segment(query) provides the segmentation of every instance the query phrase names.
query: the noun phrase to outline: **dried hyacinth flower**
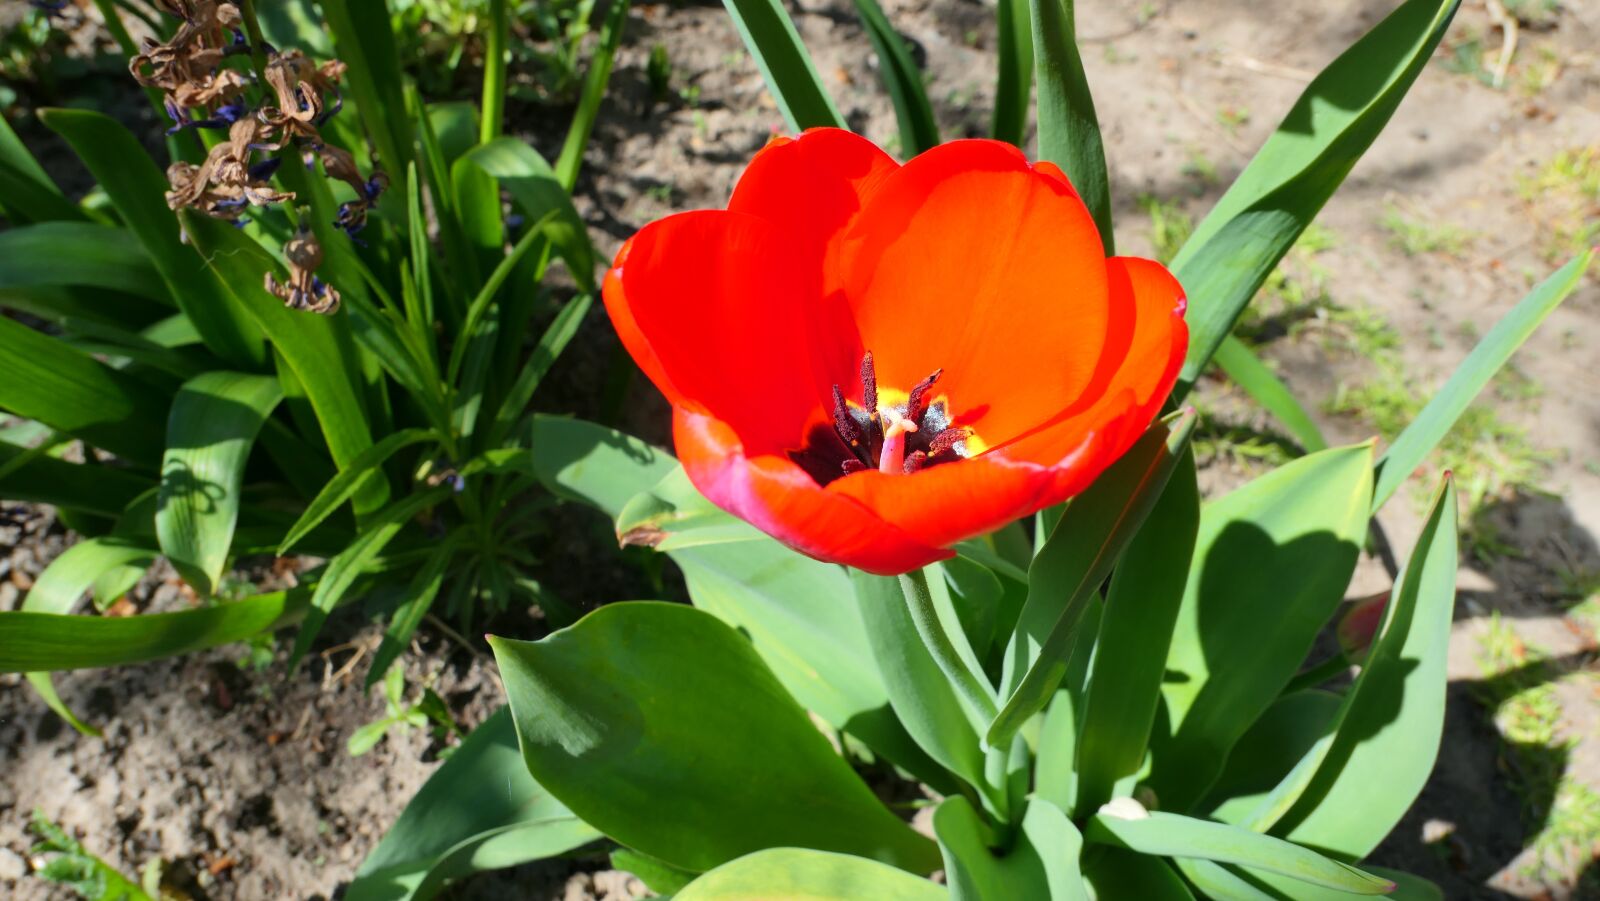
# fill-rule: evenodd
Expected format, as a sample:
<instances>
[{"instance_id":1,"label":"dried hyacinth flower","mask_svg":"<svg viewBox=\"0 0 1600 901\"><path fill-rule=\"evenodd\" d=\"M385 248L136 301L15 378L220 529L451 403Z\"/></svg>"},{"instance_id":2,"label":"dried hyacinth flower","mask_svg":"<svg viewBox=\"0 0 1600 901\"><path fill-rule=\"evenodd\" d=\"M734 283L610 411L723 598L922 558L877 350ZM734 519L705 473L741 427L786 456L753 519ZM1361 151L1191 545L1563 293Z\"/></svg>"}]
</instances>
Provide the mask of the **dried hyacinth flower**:
<instances>
[{"instance_id":1,"label":"dried hyacinth flower","mask_svg":"<svg viewBox=\"0 0 1600 901\"><path fill-rule=\"evenodd\" d=\"M294 193L275 190L268 181L279 163L274 159L254 161L255 152L276 150L280 146L265 133L266 127L255 116L244 116L231 123L228 139L214 146L204 162L198 166L182 162L174 163L167 172L171 188L165 195L171 209L193 208L217 218L236 220L248 204L264 205L293 199Z\"/></svg>"},{"instance_id":2,"label":"dried hyacinth flower","mask_svg":"<svg viewBox=\"0 0 1600 901\"><path fill-rule=\"evenodd\" d=\"M355 191L358 199L341 204L334 224L352 237L365 226L368 212L376 203L389 184L388 176L380 170L374 170L369 178L363 179L358 170L353 156L342 148L318 143L312 148L322 162L326 176L345 182Z\"/></svg>"},{"instance_id":3,"label":"dried hyacinth flower","mask_svg":"<svg viewBox=\"0 0 1600 901\"><path fill-rule=\"evenodd\" d=\"M272 272L266 272L264 283L266 290L281 299L288 308L323 314L332 314L340 308L340 298L336 289L317 278L314 273L320 267L323 258L322 249L310 231L302 227L295 237L285 244L284 253L290 274L287 283L279 283Z\"/></svg>"},{"instance_id":4,"label":"dried hyacinth flower","mask_svg":"<svg viewBox=\"0 0 1600 901\"><path fill-rule=\"evenodd\" d=\"M343 102L336 86L346 68L343 62L334 60L315 65L297 49L273 55L265 67L264 76L276 99L276 107L263 107L262 118L271 126L282 131L285 136L321 141L316 128L341 108ZM327 102L331 95L332 105Z\"/></svg>"},{"instance_id":5,"label":"dried hyacinth flower","mask_svg":"<svg viewBox=\"0 0 1600 901\"><path fill-rule=\"evenodd\" d=\"M235 6L212 0L161 0L160 7L182 19L172 38L164 43L146 39L142 52L129 60L129 71L140 84L161 90L165 95L167 110L180 125L189 120L188 114L177 112L198 106L210 114L216 105L232 102L241 95L248 81L239 72L218 69L224 58L243 49L240 12Z\"/></svg>"}]
</instances>

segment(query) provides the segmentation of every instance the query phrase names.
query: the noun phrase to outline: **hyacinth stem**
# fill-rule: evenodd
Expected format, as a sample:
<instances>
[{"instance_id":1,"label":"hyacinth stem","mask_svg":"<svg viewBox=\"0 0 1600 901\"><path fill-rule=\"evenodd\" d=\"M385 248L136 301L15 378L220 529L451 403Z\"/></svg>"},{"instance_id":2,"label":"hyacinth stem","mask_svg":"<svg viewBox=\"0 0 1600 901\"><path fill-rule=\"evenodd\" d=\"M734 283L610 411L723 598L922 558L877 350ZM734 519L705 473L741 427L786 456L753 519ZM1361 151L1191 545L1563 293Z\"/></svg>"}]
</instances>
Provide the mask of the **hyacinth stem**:
<instances>
[{"instance_id":1,"label":"hyacinth stem","mask_svg":"<svg viewBox=\"0 0 1600 901\"><path fill-rule=\"evenodd\" d=\"M253 66L261 87L265 90L267 83L265 75L266 69L265 43L254 6L254 0L238 0L238 6L248 42Z\"/></svg>"},{"instance_id":2,"label":"hyacinth stem","mask_svg":"<svg viewBox=\"0 0 1600 901\"><path fill-rule=\"evenodd\" d=\"M964 664L939 618L934 604L925 570L916 570L899 577L909 613L920 637L935 662L971 709L991 722L998 712L993 690Z\"/></svg>"}]
</instances>

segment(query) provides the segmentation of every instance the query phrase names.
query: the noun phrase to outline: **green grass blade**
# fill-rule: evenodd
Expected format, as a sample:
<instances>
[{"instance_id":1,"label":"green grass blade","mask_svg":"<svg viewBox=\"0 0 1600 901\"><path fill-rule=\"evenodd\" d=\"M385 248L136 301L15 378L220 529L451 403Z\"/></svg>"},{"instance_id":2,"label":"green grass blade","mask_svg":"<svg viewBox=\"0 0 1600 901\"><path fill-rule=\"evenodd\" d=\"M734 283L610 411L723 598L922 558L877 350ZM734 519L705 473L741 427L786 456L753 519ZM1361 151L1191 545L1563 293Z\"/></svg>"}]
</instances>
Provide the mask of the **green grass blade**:
<instances>
[{"instance_id":1,"label":"green grass blade","mask_svg":"<svg viewBox=\"0 0 1600 901\"><path fill-rule=\"evenodd\" d=\"M346 63L346 83L358 109L361 121L377 152L378 162L400 189L411 160L410 128L402 91L403 76L399 65L387 3L373 0L322 0L321 9L339 58Z\"/></svg>"},{"instance_id":2,"label":"green grass blade","mask_svg":"<svg viewBox=\"0 0 1600 901\"><path fill-rule=\"evenodd\" d=\"M876 0L855 0L856 9L879 61L879 71L891 98L899 128L902 152L909 158L939 144L939 132L924 84L923 77L903 39L890 22Z\"/></svg>"},{"instance_id":3,"label":"green grass blade","mask_svg":"<svg viewBox=\"0 0 1600 901\"><path fill-rule=\"evenodd\" d=\"M226 563L238 519L244 468L262 423L284 396L281 387L273 377L218 371L197 376L184 384L173 401L167 427L167 447L162 464L161 488L155 522L162 550L182 576L205 598L215 592Z\"/></svg>"},{"instance_id":4,"label":"green grass blade","mask_svg":"<svg viewBox=\"0 0 1600 901\"><path fill-rule=\"evenodd\" d=\"M491 429L488 443L488 447L500 447L522 416L540 382L580 328L588 311L592 307L593 295L583 294L574 298L562 309L540 337L498 411Z\"/></svg>"},{"instance_id":5,"label":"green grass blade","mask_svg":"<svg viewBox=\"0 0 1600 901\"><path fill-rule=\"evenodd\" d=\"M144 247L152 264L161 273L180 309L188 315L209 348L231 366L246 369L261 369L268 363L260 332L247 314L222 287L194 250L182 243L178 219L163 198L168 186L166 178L127 129L106 115L86 110L40 110L40 120L67 141L108 195L119 215Z\"/></svg>"},{"instance_id":6,"label":"green grass blade","mask_svg":"<svg viewBox=\"0 0 1600 901\"><path fill-rule=\"evenodd\" d=\"M1313 80L1280 125L1176 255L1171 267L1188 292L1189 353L1173 397L1182 399L1215 354L1250 299L1379 134L1433 53L1458 7L1460 0L1407 0L1336 59Z\"/></svg>"},{"instance_id":7,"label":"green grass blade","mask_svg":"<svg viewBox=\"0 0 1600 901\"><path fill-rule=\"evenodd\" d=\"M104 364L84 353L6 317L0 317L0 404L0 408L23 418L35 420L137 463L153 467L160 461L164 440L162 428L169 399L150 386Z\"/></svg>"},{"instance_id":8,"label":"green grass blade","mask_svg":"<svg viewBox=\"0 0 1600 901\"><path fill-rule=\"evenodd\" d=\"M1039 157L1059 165L1072 182L1096 222L1107 256L1114 252L1109 184L1103 145L1093 101L1075 39L1075 0L1029 0L1032 24L1033 56L1037 82L1038 133Z\"/></svg>"},{"instance_id":9,"label":"green grass blade","mask_svg":"<svg viewBox=\"0 0 1600 901\"><path fill-rule=\"evenodd\" d=\"M502 132L507 88L506 76L508 55L509 19L507 0L489 0L488 22L485 29L484 66L480 122L480 143L486 143L500 136Z\"/></svg>"},{"instance_id":10,"label":"green grass blade","mask_svg":"<svg viewBox=\"0 0 1600 901\"><path fill-rule=\"evenodd\" d=\"M1307 453L1326 449L1328 445L1313 419L1290 390L1250 348L1231 335L1226 337L1216 352L1214 359L1223 372L1272 415L1285 427Z\"/></svg>"},{"instance_id":11,"label":"green grass blade","mask_svg":"<svg viewBox=\"0 0 1600 901\"><path fill-rule=\"evenodd\" d=\"M540 222L547 214L554 213L553 219L544 226L545 232L568 265L581 290L592 293L595 289L596 254L589 240L587 230L558 174L531 146L516 138L502 138L474 149L457 162L476 168L498 180L529 223Z\"/></svg>"},{"instance_id":12,"label":"green grass blade","mask_svg":"<svg viewBox=\"0 0 1600 901\"><path fill-rule=\"evenodd\" d=\"M1372 509L1378 510L1447 433L1485 386L1540 324L1579 284L1596 251L1591 250L1575 258L1535 287L1485 335L1413 422L1405 428L1379 460Z\"/></svg>"},{"instance_id":13,"label":"green grass blade","mask_svg":"<svg viewBox=\"0 0 1600 901\"><path fill-rule=\"evenodd\" d=\"M287 669L293 671L310 647L329 614L340 602L356 580L406 524L421 512L441 502L449 496L452 488L447 484L413 494L395 502L375 516L366 524L364 530L349 546L330 561L312 599L312 605L298 634Z\"/></svg>"},{"instance_id":14,"label":"green grass blade","mask_svg":"<svg viewBox=\"0 0 1600 901\"><path fill-rule=\"evenodd\" d=\"M516 268L532 248L547 236L546 227L555 219L555 211L550 211L528 228L509 253L505 255L467 308L462 327L463 340L457 341L446 368L446 380L453 385L459 380L463 364L474 347L472 338L480 334L483 319L500 290Z\"/></svg>"},{"instance_id":15,"label":"green grass blade","mask_svg":"<svg viewBox=\"0 0 1600 901\"><path fill-rule=\"evenodd\" d=\"M562 185L569 191L575 187L584 149L592 132L622 38L631 0L615 0L607 12L574 116L556 163L555 170Z\"/></svg>"},{"instance_id":16,"label":"green grass blade","mask_svg":"<svg viewBox=\"0 0 1600 901\"><path fill-rule=\"evenodd\" d=\"M997 0L998 58L996 96L991 127L991 137L1022 147L1026 139L1033 84L1033 40L1029 9L1023 0Z\"/></svg>"},{"instance_id":17,"label":"green grass blade","mask_svg":"<svg viewBox=\"0 0 1600 901\"><path fill-rule=\"evenodd\" d=\"M438 439L437 432L429 428L412 428L393 433L368 448L348 463L324 486L284 537L277 550L279 556L288 554L295 545L353 495L362 480L400 450L411 445Z\"/></svg>"},{"instance_id":18,"label":"green grass blade","mask_svg":"<svg viewBox=\"0 0 1600 901\"><path fill-rule=\"evenodd\" d=\"M384 677L390 666L409 643L412 636L436 598L443 584L447 570L462 542L459 533L448 538L433 549L404 592L369 668L364 684L367 689Z\"/></svg>"},{"instance_id":19,"label":"green grass blade","mask_svg":"<svg viewBox=\"0 0 1600 901\"><path fill-rule=\"evenodd\" d=\"M813 127L846 127L844 120L824 87L791 19L779 0L723 0L747 48L756 62L790 130L796 132Z\"/></svg>"}]
</instances>

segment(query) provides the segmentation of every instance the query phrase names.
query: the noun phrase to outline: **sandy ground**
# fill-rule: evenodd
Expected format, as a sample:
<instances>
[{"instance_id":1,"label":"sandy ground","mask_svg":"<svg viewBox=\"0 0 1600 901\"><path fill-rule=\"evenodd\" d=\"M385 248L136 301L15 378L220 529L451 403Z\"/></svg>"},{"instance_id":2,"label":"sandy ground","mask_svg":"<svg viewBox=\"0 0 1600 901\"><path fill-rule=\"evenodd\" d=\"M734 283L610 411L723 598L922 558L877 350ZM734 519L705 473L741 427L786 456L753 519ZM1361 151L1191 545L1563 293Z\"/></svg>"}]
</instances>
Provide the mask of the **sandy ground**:
<instances>
[{"instance_id":1,"label":"sandy ground","mask_svg":"<svg viewBox=\"0 0 1600 901\"><path fill-rule=\"evenodd\" d=\"M1594 622L1600 622L1600 372L1600 279L1591 277L1523 348L1513 377L1496 380L1474 434L1483 460L1431 460L1427 479L1450 465L1479 488L1450 653L1451 702L1440 762L1420 804L1374 857L1439 881L1449 897L1600 897L1593 872L1582 882L1600 840L1600 752ZM1501 47L1483 3L1467 2L1433 64L1321 218L1318 241L1295 251L1264 307L1257 343L1335 441L1359 441L1384 430L1379 388L1432 391L1503 312L1576 246L1571 234L1600 217L1600 199L1550 172L1561 153L1600 147L1599 3L1577 0L1531 17L1502 88L1479 76ZM21 898L65 897L22 875L25 815L35 805L79 834L91 849L131 871L153 855L180 862L205 898L331 897L433 766L431 742L419 733L391 738L366 757L348 758L343 741L383 708L351 678L334 678L344 649L285 681L280 662L257 674L233 648L155 665L62 678L62 694L108 729L104 742L64 730L14 679L0 698L0 890ZM1079 29L1107 143L1121 252L1156 253L1151 202L1168 218L1204 215L1314 73L1386 11L1384 0L1266 3L1193 0L1142 4L1081 3ZM639 225L674 210L721 205L745 161L783 124L720 4L637 6L578 193L600 249L608 254ZM964 0L889 0L884 8L916 46L946 137L982 135L990 113L994 51L993 8ZM892 148L895 120L850 3L806 1L790 9L850 124ZM414 680L433 676L460 721L470 726L498 703L498 687L482 658L433 633L407 664ZM458 896L605 897L608 886L584 886L591 859L470 882ZM1198 394L1211 428L1271 454L1271 425L1223 382L1211 381ZM614 342L598 310L552 380L598 379ZM1402 560L1420 523L1422 478L1387 507L1381 521ZM1207 456L1205 482L1213 494L1240 483L1264 465L1257 454L1230 452ZM553 157L566 117L528 106L512 110L525 136ZM652 101L645 62L658 43L674 63L673 98ZM661 437L661 405L635 384L629 427ZM1387 589L1390 576L1376 558L1364 561L1350 595ZM352 621L340 640L370 643L373 634Z\"/></svg>"}]
</instances>

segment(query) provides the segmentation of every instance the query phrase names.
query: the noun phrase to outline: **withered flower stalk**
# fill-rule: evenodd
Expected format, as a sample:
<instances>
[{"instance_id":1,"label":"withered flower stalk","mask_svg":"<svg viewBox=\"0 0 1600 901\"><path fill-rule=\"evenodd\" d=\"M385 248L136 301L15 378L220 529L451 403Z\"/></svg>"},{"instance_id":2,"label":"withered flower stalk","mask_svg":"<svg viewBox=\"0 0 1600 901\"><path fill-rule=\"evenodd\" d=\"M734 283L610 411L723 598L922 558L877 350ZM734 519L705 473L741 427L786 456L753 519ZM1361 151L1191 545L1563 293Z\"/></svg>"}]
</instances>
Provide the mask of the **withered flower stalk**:
<instances>
[{"instance_id":1,"label":"withered flower stalk","mask_svg":"<svg viewBox=\"0 0 1600 901\"><path fill-rule=\"evenodd\" d=\"M264 285L265 289L282 300L288 308L323 314L335 313L340 305L340 296L336 289L317 278L314 274L323 261L322 249L313 234L303 226L295 236L284 245L284 254L290 272L287 283L279 283L271 270L265 274Z\"/></svg>"}]
</instances>

